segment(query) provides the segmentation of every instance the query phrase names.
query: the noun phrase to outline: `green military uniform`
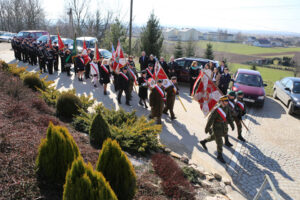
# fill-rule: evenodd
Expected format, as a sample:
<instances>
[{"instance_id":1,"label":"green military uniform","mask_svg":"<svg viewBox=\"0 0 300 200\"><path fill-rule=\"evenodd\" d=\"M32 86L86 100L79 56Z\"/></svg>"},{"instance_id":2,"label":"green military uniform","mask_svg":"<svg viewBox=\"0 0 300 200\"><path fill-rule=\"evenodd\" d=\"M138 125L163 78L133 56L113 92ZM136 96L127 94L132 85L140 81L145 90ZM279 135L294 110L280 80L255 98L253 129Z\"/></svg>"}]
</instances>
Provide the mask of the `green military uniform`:
<instances>
[{"instance_id":1,"label":"green military uniform","mask_svg":"<svg viewBox=\"0 0 300 200\"><path fill-rule=\"evenodd\" d=\"M229 111L230 113L232 118L234 119L237 115L236 108L235 100L236 94L234 91L230 91L227 96L229 101L227 107L228 105ZM227 121L227 126L226 126L224 138L225 138L225 145L229 147L230 147L234 146L229 142L228 131L228 123ZM235 97L233 99L229 98L231 97Z\"/></svg>"},{"instance_id":2,"label":"green military uniform","mask_svg":"<svg viewBox=\"0 0 300 200\"><path fill-rule=\"evenodd\" d=\"M172 84L172 85L165 89L166 93L166 105L163 111L163 113L168 114L168 109L170 112L172 121L174 119L176 119L175 116L173 109L174 107L176 95L178 94L178 89L177 84Z\"/></svg>"},{"instance_id":3,"label":"green military uniform","mask_svg":"<svg viewBox=\"0 0 300 200\"><path fill-rule=\"evenodd\" d=\"M237 115L234 118L235 123L236 123L238 134L238 139L244 142L245 140L242 136L242 115L243 117L246 113L246 107L244 102L241 97L240 99L239 96L236 100L236 111Z\"/></svg>"},{"instance_id":4,"label":"green military uniform","mask_svg":"<svg viewBox=\"0 0 300 200\"><path fill-rule=\"evenodd\" d=\"M208 142L215 140L217 145L217 149L218 153L222 153L222 149L223 143L222 138L228 130L227 124L228 122L233 129L234 129L234 126L230 111L228 107L229 106L223 107L220 104L210 115L209 117L205 128L205 132L208 133L208 132L212 133L209 137L205 139L207 143ZM217 111L218 108L222 109L226 115L226 123L221 116Z\"/></svg>"},{"instance_id":5,"label":"green military uniform","mask_svg":"<svg viewBox=\"0 0 300 200\"><path fill-rule=\"evenodd\" d=\"M150 118L156 118L157 124L161 124L161 116L164 108L164 104L165 96L164 92L162 88L160 88L163 93L163 96L159 91L159 87L157 84L156 86L152 88L149 98L151 109L151 113L149 117Z\"/></svg>"}]
</instances>

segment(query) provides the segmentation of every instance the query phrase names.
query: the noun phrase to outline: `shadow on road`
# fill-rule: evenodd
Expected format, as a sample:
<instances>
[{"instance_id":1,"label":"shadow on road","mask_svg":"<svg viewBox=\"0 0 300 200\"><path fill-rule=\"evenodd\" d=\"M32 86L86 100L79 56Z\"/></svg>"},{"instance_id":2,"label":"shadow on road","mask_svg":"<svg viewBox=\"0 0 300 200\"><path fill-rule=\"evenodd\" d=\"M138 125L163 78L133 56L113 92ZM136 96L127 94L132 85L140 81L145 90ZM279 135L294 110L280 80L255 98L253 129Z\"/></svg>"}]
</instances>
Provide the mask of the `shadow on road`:
<instances>
[{"instance_id":1,"label":"shadow on road","mask_svg":"<svg viewBox=\"0 0 300 200\"><path fill-rule=\"evenodd\" d=\"M232 168L232 165L228 166L227 171L232 177L232 179L235 185L248 196L249 199L253 199L253 198L259 189L264 179L264 175L268 174L279 194L282 198L288 200L292 200L292 198L280 188L279 183L275 178L274 173L277 173L291 181L295 180L287 174L281 167L276 160L266 156L254 145L250 143L243 143L244 146L249 152L248 156L242 156L239 152L235 152L235 154L239 163L235 163L234 168ZM268 186L263 193L263 199L273 199L272 192ZM245 182L249 182L246 185ZM272 166L272 168L269 167Z\"/></svg>"}]
</instances>

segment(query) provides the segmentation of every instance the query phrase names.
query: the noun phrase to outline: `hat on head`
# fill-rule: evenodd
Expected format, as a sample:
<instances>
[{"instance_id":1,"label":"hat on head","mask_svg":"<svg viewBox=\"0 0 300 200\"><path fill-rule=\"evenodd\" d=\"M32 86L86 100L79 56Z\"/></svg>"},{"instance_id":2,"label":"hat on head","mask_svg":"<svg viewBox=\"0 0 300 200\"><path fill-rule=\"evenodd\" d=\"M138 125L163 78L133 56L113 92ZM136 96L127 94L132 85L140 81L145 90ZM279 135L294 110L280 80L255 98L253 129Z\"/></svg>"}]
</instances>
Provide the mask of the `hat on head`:
<instances>
[{"instance_id":1,"label":"hat on head","mask_svg":"<svg viewBox=\"0 0 300 200\"><path fill-rule=\"evenodd\" d=\"M231 91L228 92L228 95L235 97L236 95L236 93L235 92L231 90Z\"/></svg>"},{"instance_id":2,"label":"hat on head","mask_svg":"<svg viewBox=\"0 0 300 200\"><path fill-rule=\"evenodd\" d=\"M237 93L238 96L243 95L244 95L243 91L239 90Z\"/></svg>"},{"instance_id":3,"label":"hat on head","mask_svg":"<svg viewBox=\"0 0 300 200\"><path fill-rule=\"evenodd\" d=\"M123 66L123 70L127 70L127 69L126 65L124 68Z\"/></svg>"},{"instance_id":4,"label":"hat on head","mask_svg":"<svg viewBox=\"0 0 300 200\"><path fill-rule=\"evenodd\" d=\"M164 82L160 79L156 82L160 83Z\"/></svg>"},{"instance_id":5,"label":"hat on head","mask_svg":"<svg viewBox=\"0 0 300 200\"><path fill-rule=\"evenodd\" d=\"M154 66L153 63L149 63L148 66L151 67L149 66L153 67Z\"/></svg>"},{"instance_id":6,"label":"hat on head","mask_svg":"<svg viewBox=\"0 0 300 200\"><path fill-rule=\"evenodd\" d=\"M177 77L176 76L172 76L171 79L172 80L177 80Z\"/></svg>"},{"instance_id":7,"label":"hat on head","mask_svg":"<svg viewBox=\"0 0 300 200\"><path fill-rule=\"evenodd\" d=\"M147 73L146 70L142 70L141 72L142 74L146 74Z\"/></svg>"},{"instance_id":8,"label":"hat on head","mask_svg":"<svg viewBox=\"0 0 300 200\"><path fill-rule=\"evenodd\" d=\"M223 96L218 100L221 101L228 101L228 97L225 95Z\"/></svg>"}]
</instances>

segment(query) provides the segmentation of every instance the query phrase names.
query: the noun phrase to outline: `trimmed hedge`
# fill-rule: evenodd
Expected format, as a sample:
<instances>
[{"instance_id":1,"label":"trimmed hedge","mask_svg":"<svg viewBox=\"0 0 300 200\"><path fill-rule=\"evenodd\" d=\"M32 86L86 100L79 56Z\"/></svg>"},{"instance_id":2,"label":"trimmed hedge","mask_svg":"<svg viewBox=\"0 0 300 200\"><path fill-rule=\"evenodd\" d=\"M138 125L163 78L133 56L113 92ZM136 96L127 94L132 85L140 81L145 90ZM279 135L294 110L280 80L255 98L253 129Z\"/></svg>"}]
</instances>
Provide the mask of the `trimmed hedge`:
<instances>
[{"instance_id":1,"label":"trimmed hedge","mask_svg":"<svg viewBox=\"0 0 300 200\"><path fill-rule=\"evenodd\" d=\"M71 92L67 91L68 92L64 92L58 97L56 105L56 112L59 117L63 117L68 119L72 119L75 115L79 114L79 110L82 106L82 104L80 100L76 95Z\"/></svg>"},{"instance_id":2,"label":"trimmed hedge","mask_svg":"<svg viewBox=\"0 0 300 200\"><path fill-rule=\"evenodd\" d=\"M113 141L109 138L104 142L101 150L99 156L96 166L96 170L102 173L113 189L119 200L130 200L134 197L136 190L136 175L133 167L126 155L121 149L119 145L115 140Z\"/></svg>"},{"instance_id":3,"label":"trimmed hedge","mask_svg":"<svg viewBox=\"0 0 300 200\"><path fill-rule=\"evenodd\" d=\"M71 169L68 170L66 177L66 181L64 187L63 200L118 200L114 192L109 184L104 177L101 172L94 171L91 164L86 165L83 160L82 157L78 157L73 163Z\"/></svg>"},{"instance_id":4,"label":"trimmed hedge","mask_svg":"<svg viewBox=\"0 0 300 200\"><path fill-rule=\"evenodd\" d=\"M38 151L38 155L36 161L36 167L38 175L44 178L50 182L54 182L56 183L63 184L65 180L67 170L71 167L72 162L80 155L77 145L71 135L65 127L55 126L50 121L47 131L47 136L42 140Z\"/></svg>"},{"instance_id":5,"label":"trimmed hedge","mask_svg":"<svg viewBox=\"0 0 300 200\"><path fill-rule=\"evenodd\" d=\"M95 146L97 148L101 148L104 141L109 137L111 137L111 134L109 126L106 121L103 117L101 113L98 113L94 118L91 125L90 131L90 140L91 144Z\"/></svg>"},{"instance_id":6,"label":"trimmed hedge","mask_svg":"<svg viewBox=\"0 0 300 200\"><path fill-rule=\"evenodd\" d=\"M45 86L43 82L39 77L37 74L27 74L29 75L25 75L23 81L24 85L25 85L34 90L35 91L37 91L37 87L38 88L42 90L45 90Z\"/></svg>"}]
</instances>

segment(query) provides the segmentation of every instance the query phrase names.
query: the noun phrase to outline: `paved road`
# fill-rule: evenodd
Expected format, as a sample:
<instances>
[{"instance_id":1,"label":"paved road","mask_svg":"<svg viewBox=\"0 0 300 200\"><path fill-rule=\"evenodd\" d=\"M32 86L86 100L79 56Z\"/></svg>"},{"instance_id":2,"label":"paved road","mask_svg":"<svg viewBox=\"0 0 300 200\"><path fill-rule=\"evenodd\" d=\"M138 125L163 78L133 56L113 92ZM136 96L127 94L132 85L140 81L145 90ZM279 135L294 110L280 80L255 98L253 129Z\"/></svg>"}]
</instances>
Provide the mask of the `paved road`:
<instances>
[{"instance_id":1,"label":"paved road","mask_svg":"<svg viewBox=\"0 0 300 200\"><path fill-rule=\"evenodd\" d=\"M163 117L163 130L160 136L161 142L166 145L173 151L188 157L192 163L200 165L208 171L215 171L220 173L226 177L231 178L237 190L245 194L245 198L250 199L255 195L263 180L264 175L268 174L271 178L283 199L300 199L300 157L300 137L298 136L300 132L300 119L287 114L286 109L281 103L272 99L268 98L263 109L251 108L247 118L245 122L249 125L252 133L244 133L249 142L242 144L236 140L236 132L229 132L230 138L234 145L232 149L224 148L225 159L229 164L223 165L216 161L216 146L214 142L208 144L208 152L203 151L198 142L208 136L204 132L204 127L207 119L203 115L197 102L191 100L188 94L188 87L180 84L180 97L187 108L188 112L184 111L177 99L174 110L178 120L172 121L166 116ZM110 87L108 96L104 96L102 87L94 88L90 81L78 82L74 76L69 77L59 72L49 76L49 79L55 81L57 89L63 90L75 88L78 94L91 94L98 102L102 102L105 106L117 109L120 107L116 100L116 96ZM0 43L0 58L7 62L14 63L13 53L10 49L10 44ZM148 115L150 111L138 106L138 96L134 92L132 103L133 107L128 107L123 104L121 106L128 111L136 109L138 115ZM38 67L34 66L28 66L28 71L38 71ZM269 199L271 194L267 190L262 199ZM25 65L21 62L19 62L20 67ZM240 196L233 199L243 199Z\"/></svg>"}]
</instances>

